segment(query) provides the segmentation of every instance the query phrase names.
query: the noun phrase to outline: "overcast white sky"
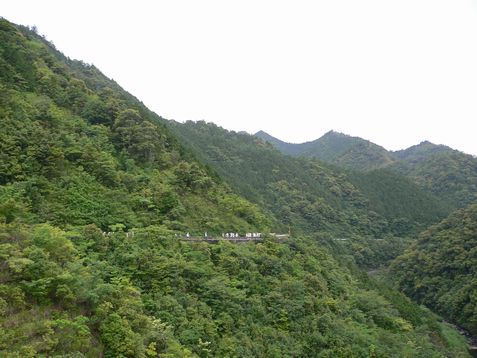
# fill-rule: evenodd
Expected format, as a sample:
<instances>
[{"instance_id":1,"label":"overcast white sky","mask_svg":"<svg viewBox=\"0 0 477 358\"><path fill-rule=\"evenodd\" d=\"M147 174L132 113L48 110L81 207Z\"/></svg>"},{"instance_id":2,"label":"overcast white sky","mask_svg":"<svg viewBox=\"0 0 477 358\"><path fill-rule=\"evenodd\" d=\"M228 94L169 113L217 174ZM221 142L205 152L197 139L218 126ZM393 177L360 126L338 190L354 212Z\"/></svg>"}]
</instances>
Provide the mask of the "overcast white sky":
<instances>
[{"instance_id":1,"label":"overcast white sky","mask_svg":"<svg viewBox=\"0 0 477 358\"><path fill-rule=\"evenodd\" d=\"M411 0L247 1L208 0L132 1L48 1L2 0L0 15L13 22L25 25L34 25L66 55L93 64L163 117L180 121L204 119L233 130L243 130L253 133L262 129L283 140L295 143L315 139L331 129L368 139L389 149L401 149L425 140L445 144L477 156L477 0Z\"/></svg>"}]
</instances>

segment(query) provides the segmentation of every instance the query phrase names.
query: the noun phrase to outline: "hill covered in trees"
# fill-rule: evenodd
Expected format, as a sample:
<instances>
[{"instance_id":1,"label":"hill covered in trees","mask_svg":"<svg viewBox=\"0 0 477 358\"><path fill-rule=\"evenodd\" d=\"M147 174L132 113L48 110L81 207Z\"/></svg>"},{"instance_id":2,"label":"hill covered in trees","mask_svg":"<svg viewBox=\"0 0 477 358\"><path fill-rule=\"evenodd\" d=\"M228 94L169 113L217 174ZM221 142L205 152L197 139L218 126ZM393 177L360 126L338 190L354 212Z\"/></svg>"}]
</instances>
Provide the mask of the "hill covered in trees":
<instances>
[{"instance_id":1,"label":"hill covered in trees","mask_svg":"<svg viewBox=\"0 0 477 358\"><path fill-rule=\"evenodd\" d=\"M477 202L477 158L442 145L436 145L428 142L424 142L416 146L411 147L403 151L395 152L395 154L400 160L389 167L390 170L401 174L412 180L422 188L431 193L438 196L456 208L461 208L473 203Z\"/></svg>"},{"instance_id":2,"label":"hill covered in trees","mask_svg":"<svg viewBox=\"0 0 477 358\"><path fill-rule=\"evenodd\" d=\"M340 175L318 163L308 163L312 176L305 185L317 185L315 191L322 199L295 190L292 184L279 180L272 189L288 198L302 198L303 210L295 217L299 204L284 213L292 216L283 222L272 206L252 203L240 194L245 186L232 186L194 156L168 128L167 123L91 65L68 59L32 30L0 19L0 282L0 356L11 357L63 356L72 357L288 357L296 356L347 357L399 356L420 357L466 356L466 346L455 331L440 323L435 315L411 302L403 295L369 279L343 256L333 256L333 244L320 236L298 235L283 243L268 239L256 244L234 245L226 241L215 245L180 241L183 232L262 231L303 223L331 232L352 233L354 219L358 234L374 235L384 220L362 208L361 194ZM219 160L229 160L229 154L217 153ZM257 158L244 156L233 160L252 161ZM269 195L256 190L252 196ZM254 138L260 147L268 145ZM319 221L310 218L318 213Z\"/></svg>"},{"instance_id":3,"label":"hill covered in trees","mask_svg":"<svg viewBox=\"0 0 477 358\"><path fill-rule=\"evenodd\" d=\"M44 224L22 229L2 225L0 323L0 352L4 356L68 355L94 357L104 355L108 357L206 357L210 356L267 357L295 356L344 357L391 356L428 357L465 356L465 345L456 332L439 323L433 315L414 304L397 292L379 286L341 265L313 240L297 239L287 245L268 241L256 244L234 245L226 242L215 245L204 243L182 243L173 236L156 228L135 229L134 238L126 239L123 232L104 237L94 224L69 232Z\"/></svg>"},{"instance_id":4,"label":"hill covered in trees","mask_svg":"<svg viewBox=\"0 0 477 358\"><path fill-rule=\"evenodd\" d=\"M395 161L394 157L385 149L371 142L358 137L354 137L334 131L330 131L318 139L313 141L297 144L286 143L279 140L260 130L254 135L269 142L285 154L319 159L326 162L342 167L350 169L363 170L377 169L388 165Z\"/></svg>"},{"instance_id":5,"label":"hill covered in trees","mask_svg":"<svg viewBox=\"0 0 477 358\"><path fill-rule=\"evenodd\" d=\"M226 229L224 222L229 230L246 230L267 226L263 214L254 206L235 195L203 166L192 158L169 132L160 118L147 110L142 104L99 73L94 67L69 60L43 42L33 32L19 32L5 21L1 22L2 76L0 106L2 120L0 150L0 194L3 210L9 212L7 223L22 217L31 222L49 222L55 225L82 225L94 222L104 230L111 231L113 227L128 228L151 225L163 225L168 228L209 230L219 232Z\"/></svg>"},{"instance_id":6,"label":"hill covered in trees","mask_svg":"<svg viewBox=\"0 0 477 358\"><path fill-rule=\"evenodd\" d=\"M475 309L477 305L477 205L473 205L467 208L456 211L440 223L431 227L420 235L419 240L408 249L405 254L396 259L391 268L392 275L396 278L400 289L411 297L441 313L449 319L477 334L477 313Z\"/></svg>"},{"instance_id":7,"label":"hill covered in trees","mask_svg":"<svg viewBox=\"0 0 477 358\"><path fill-rule=\"evenodd\" d=\"M378 265L394 257L403 247L406 237L412 236L429 225L437 222L446 216L450 209L437 198L424 192L416 185L407 179L391 173L380 171L366 173L348 172L320 161L293 157L284 155L267 143L253 136L243 133L230 132L213 124L202 122L171 123L171 129L178 134L191 149L243 196L271 212L284 224L293 226L293 230L308 233L317 233L325 237L342 240L361 264L369 266Z\"/></svg>"},{"instance_id":8,"label":"hill covered in trees","mask_svg":"<svg viewBox=\"0 0 477 358\"><path fill-rule=\"evenodd\" d=\"M477 201L477 158L453 149L443 145L437 145L426 141L401 151L387 151L383 148L363 139L331 131L315 141L299 144L293 144L285 143L263 132L259 132L255 135L270 143L285 154L296 156L316 158L340 167L360 171L366 171L380 169L386 169L396 174L407 177L425 191L438 197L452 208L460 208Z\"/></svg>"}]
</instances>

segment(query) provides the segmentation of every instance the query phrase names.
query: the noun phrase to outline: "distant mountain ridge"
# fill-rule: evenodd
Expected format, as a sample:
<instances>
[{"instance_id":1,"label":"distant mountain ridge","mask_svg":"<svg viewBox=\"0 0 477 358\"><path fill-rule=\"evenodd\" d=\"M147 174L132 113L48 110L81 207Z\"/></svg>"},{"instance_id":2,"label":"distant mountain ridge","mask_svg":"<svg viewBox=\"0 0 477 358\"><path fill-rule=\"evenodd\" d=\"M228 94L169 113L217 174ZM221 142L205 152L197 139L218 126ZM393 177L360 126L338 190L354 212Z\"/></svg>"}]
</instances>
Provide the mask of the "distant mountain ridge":
<instances>
[{"instance_id":1,"label":"distant mountain ridge","mask_svg":"<svg viewBox=\"0 0 477 358\"><path fill-rule=\"evenodd\" d=\"M340 167L360 171L368 171L383 168L407 177L427 191L445 200L453 207L463 207L477 201L477 158L444 145L438 145L425 141L403 150L395 151L390 151L367 140L332 131L313 141L299 144L286 143L264 132L260 131L254 135L270 143L285 154L302 157L315 158Z\"/></svg>"},{"instance_id":2,"label":"distant mountain ridge","mask_svg":"<svg viewBox=\"0 0 477 358\"><path fill-rule=\"evenodd\" d=\"M435 154L446 152L452 152L456 150L444 145L437 145L426 140L418 144L402 150L392 152L395 157L401 160L410 161L418 161L423 160L430 155Z\"/></svg>"},{"instance_id":3,"label":"distant mountain ridge","mask_svg":"<svg viewBox=\"0 0 477 358\"><path fill-rule=\"evenodd\" d=\"M313 141L297 144L286 143L260 130L254 135L267 141L286 154L294 156L313 157L343 167L358 170L368 170L380 168L388 165L396 160L386 149L371 142L358 137L354 137L334 131L330 131L321 137Z\"/></svg>"},{"instance_id":4,"label":"distant mountain ridge","mask_svg":"<svg viewBox=\"0 0 477 358\"><path fill-rule=\"evenodd\" d=\"M349 171L314 160L283 155L275 146L265 142L255 136L228 131L211 123L189 121L185 123L171 122L171 129L190 146L197 155L243 195L250 200L271 211L283 222L290 220L305 231L331 230L342 235L347 234L346 229L350 225L355 229L362 224L366 226L375 224L382 219L389 222L382 226L403 233L405 221L412 227L426 226L439 220L447 215L451 208L435 196L425 192L411 180L395 173L381 169L377 169L365 172ZM379 214L383 218L367 217L371 212Z\"/></svg>"},{"instance_id":5,"label":"distant mountain ridge","mask_svg":"<svg viewBox=\"0 0 477 358\"><path fill-rule=\"evenodd\" d=\"M390 159L381 164L374 162L368 165L375 167L385 166L400 160L407 161L420 161L427 158L431 155L443 153L457 152L462 154L469 155L445 145L439 144L435 144L427 140L421 142L408 148L395 151L391 151L368 140L358 137L331 130L326 133L317 139L301 143L291 143L283 141L262 130L253 135L267 141L286 154L294 156L312 157L344 167L353 166L352 162L348 164L343 158L349 152L360 148L369 153L371 150L380 153L384 158ZM369 168L364 167L354 168L364 170ZM370 156L370 160L374 159Z\"/></svg>"}]
</instances>

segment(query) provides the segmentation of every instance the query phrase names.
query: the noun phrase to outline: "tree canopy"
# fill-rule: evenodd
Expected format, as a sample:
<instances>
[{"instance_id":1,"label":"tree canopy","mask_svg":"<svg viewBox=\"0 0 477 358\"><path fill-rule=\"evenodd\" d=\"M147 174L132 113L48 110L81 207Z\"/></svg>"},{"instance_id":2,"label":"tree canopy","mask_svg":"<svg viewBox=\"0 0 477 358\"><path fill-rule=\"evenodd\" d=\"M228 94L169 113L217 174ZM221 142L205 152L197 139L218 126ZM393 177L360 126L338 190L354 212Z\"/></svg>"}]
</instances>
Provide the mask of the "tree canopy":
<instances>
[{"instance_id":1,"label":"tree canopy","mask_svg":"<svg viewBox=\"0 0 477 358\"><path fill-rule=\"evenodd\" d=\"M385 216L371 210L362 192L340 171L315 161L291 161L257 138L223 133L207 154L225 165L214 166L192 141L175 136L167 123L91 65L68 59L34 31L0 19L0 280L0 356L11 357L373 357L383 356L422 357L466 356L466 345L456 332L440 323L438 317L391 288L368 277L355 266L385 262L404 249ZM286 230L289 225L297 229L290 239L280 242L268 236L262 242L237 245L224 241L214 244L181 241L183 233L220 235L223 231L269 233L272 229ZM354 236L349 253L333 240L338 234ZM230 152L221 143L231 140ZM201 131L222 131L204 126ZM292 177L304 169L306 175Z\"/></svg>"}]
</instances>

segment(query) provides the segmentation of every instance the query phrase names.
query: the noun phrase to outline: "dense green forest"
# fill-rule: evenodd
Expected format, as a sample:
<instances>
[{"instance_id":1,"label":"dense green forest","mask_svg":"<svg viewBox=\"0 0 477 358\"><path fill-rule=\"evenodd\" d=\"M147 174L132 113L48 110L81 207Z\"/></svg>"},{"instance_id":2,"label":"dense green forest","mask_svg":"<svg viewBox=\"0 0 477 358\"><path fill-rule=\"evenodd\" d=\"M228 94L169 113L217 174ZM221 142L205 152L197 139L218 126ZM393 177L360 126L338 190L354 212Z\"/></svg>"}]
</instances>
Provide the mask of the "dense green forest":
<instances>
[{"instance_id":1,"label":"dense green forest","mask_svg":"<svg viewBox=\"0 0 477 358\"><path fill-rule=\"evenodd\" d=\"M394 153L402 160L391 165L389 169L406 176L423 188L432 194L437 195L455 208L461 208L473 203L477 202L477 158L442 145L435 145L428 142L424 142L416 146L411 147L406 150Z\"/></svg>"},{"instance_id":2,"label":"dense green forest","mask_svg":"<svg viewBox=\"0 0 477 358\"><path fill-rule=\"evenodd\" d=\"M269 223L259 209L236 195L216 178L212 177L207 169L191 157L161 123L161 119L145 109L141 104L104 77L93 67L69 60L46 45L38 42L32 33L21 34L4 21L1 28L2 74L0 105L2 118L0 152L0 195L3 211L9 210L7 222L23 217L30 222L47 222L62 226L95 223L104 230L111 231L149 225L163 225L169 228L189 230L206 230L220 232L226 229L238 231L266 229Z\"/></svg>"},{"instance_id":3,"label":"dense green forest","mask_svg":"<svg viewBox=\"0 0 477 358\"><path fill-rule=\"evenodd\" d=\"M442 218L452 210L452 205L441 199L436 195L423 190L411 180L388 169L377 169L369 171L349 171L347 177L349 181L358 188L369 201L369 206L371 210L379 213L392 222L398 222L395 224L404 225L414 223L418 223L418 230L434 222L439 218Z\"/></svg>"},{"instance_id":4,"label":"dense green forest","mask_svg":"<svg viewBox=\"0 0 477 358\"><path fill-rule=\"evenodd\" d=\"M465 209L462 209L454 213L437 225L431 227L422 233L418 241L409 248L406 253L398 258L391 267L392 274L397 280L399 287L408 295L434 309L458 324L477 334L477 211L477 205L473 205Z\"/></svg>"},{"instance_id":5,"label":"dense green forest","mask_svg":"<svg viewBox=\"0 0 477 358\"><path fill-rule=\"evenodd\" d=\"M67 232L46 224L29 227L2 226L1 258L4 263L0 272L1 287L0 350L2 356L27 357L73 353L77 356L96 357L104 353L106 357L212 357L371 357L378 356L427 357L465 356L465 346L456 332L439 323L433 315L412 303L402 295L374 284L364 276L344 268L312 239L296 239L286 245L269 241L257 244L234 245L226 242L215 245L204 243L182 243L160 228L135 229L134 238L126 238L123 232L106 236L93 224Z\"/></svg>"},{"instance_id":6,"label":"dense green forest","mask_svg":"<svg viewBox=\"0 0 477 358\"><path fill-rule=\"evenodd\" d=\"M371 142L358 137L354 137L333 131L330 131L318 139L310 142L296 144L286 143L260 130L254 135L269 142L285 154L319 159L326 162L331 163L344 168L359 170L366 170L375 169L387 166L395 161L393 155L383 148Z\"/></svg>"},{"instance_id":7,"label":"dense green forest","mask_svg":"<svg viewBox=\"0 0 477 358\"><path fill-rule=\"evenodd\" d=\"M306 233L316 233L334 240L338 239L342 244L355 258L360 265L370 267L384 264L401 252L410 238L429 225L437 222L449 214L450 208L436 197L423 191L415 184L406 178L384 171L375 171L367 173L347 171L316 160L286 156L263 141L245 133L230 132L213 124L201 121L181 123L171 122L171 127L197 155L220 174L232 187L237 188L243 196L271 212L283 223L292 226L294 230Z\"/></svg>"},{"instance_id":8,"label":"dense green forest","mask_svg":"<svg viewBox=\"0 0 477 358\"><path fill-rule=\"evenodd\" d=\"M460 208L477 201L477 158L442 145L436 145L426 141L401 151L390 152L370 142L357 137L353 137L331 131L315 141L301 144L293 144L285 143L263 132L258 132L257 136L267 141L284 153L289 155L316 158L343 168L366 171L382 168L389 170L396 174L406 177L428 193L437 196L451 208Z\"/></svg>"},{"instance_id":9,"label":"dense green forest","mask_svg":"<svg viewBox=\"0 0 477 358\"><path fill-rule=\"evenodd\" d=\"M232 181L198 151L190 139L175 136L165 121L90 65L67 58L35 32L0 19L0 282L0 357L397 357L466 357L465 340L428 310L413 303L407 297L368 276L357 268L355 262L370 266L388 261L403 249L401 234L411 232L422 223L433 222L441 215L440 208L425 218L412 214L405 223L396 209L380 214L371 210L371 200L347 179L347 173L316 161L290 160L258 138L244 137L264 152L225 152L218 146L215 155L232 170L239 162L248 162L237 175L250 175L252 181ZM186 242L179 239L186 232L198 235L205 233L287 230L290 225L297 231L287 240L279 243L270 237L257 244ZM355 236L349 252L332 239ZM265 171L256 155L269 155L271 168ZM292 177L303 170L306 174L293 181ZM381 248L372 250L372 243Z\"/></svg>"}]
</instances>

